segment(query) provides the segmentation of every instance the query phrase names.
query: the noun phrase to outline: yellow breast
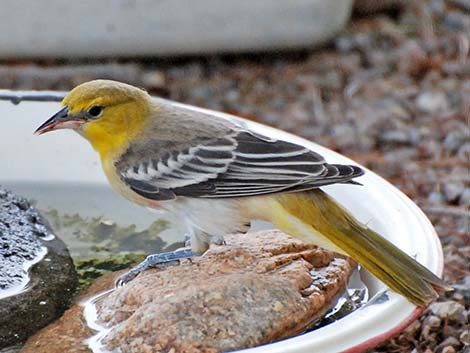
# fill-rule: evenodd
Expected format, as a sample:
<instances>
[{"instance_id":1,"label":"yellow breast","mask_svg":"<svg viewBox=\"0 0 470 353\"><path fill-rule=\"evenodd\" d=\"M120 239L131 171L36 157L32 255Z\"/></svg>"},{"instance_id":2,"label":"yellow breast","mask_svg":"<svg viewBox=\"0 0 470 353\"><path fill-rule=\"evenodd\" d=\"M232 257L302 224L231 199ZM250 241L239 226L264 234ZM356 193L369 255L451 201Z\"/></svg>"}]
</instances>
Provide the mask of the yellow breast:
<instances>
[{"instance_id":1,"label":"yellow breast","mask_svg":"<svg viewBox=\"0 0 470 353\"><path fill-rule=\"evenodd\" d=\"M154 200L148 199L136 193L121 179L116 170L114 163L114 161L110 159L102 158L101 161L103 170L110 184L114 190L127 199L137 204L145 207L158 209L163 207L163 203Z\"/></svg>"}]
</instances>

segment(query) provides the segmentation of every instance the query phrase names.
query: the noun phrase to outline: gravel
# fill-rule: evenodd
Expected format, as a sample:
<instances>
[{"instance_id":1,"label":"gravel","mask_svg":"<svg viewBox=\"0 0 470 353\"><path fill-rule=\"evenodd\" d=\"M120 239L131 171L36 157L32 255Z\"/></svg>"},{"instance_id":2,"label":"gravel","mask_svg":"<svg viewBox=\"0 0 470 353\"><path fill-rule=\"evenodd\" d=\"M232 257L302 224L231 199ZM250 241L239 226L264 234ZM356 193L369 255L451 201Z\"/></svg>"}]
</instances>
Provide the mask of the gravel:
<instances>
[{"instance_id":1,"label":"gravel","mask_svg":"<svg viewBox=\"0 0 470 353\"><path fill-rule=\"evenodd\" d=\"M464 322L466 321L465 308L462 304L457 303L453 301L446 301L444 302L436 302L431 304L429 308L430 312L438 317L442 319L447 319L455 321Z\"/></svg>"}]
</instances>

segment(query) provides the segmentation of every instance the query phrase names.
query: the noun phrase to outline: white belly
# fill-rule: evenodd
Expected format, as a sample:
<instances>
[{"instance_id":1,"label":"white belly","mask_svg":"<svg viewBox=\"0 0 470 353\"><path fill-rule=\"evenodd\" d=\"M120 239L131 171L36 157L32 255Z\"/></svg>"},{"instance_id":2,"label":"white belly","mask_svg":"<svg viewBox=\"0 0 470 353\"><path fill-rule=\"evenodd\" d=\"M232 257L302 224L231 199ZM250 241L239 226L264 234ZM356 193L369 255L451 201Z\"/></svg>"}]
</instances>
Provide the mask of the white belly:
<instances>
[{"instance_id":1,"label":"white belly","mask_svg":"<svg viewBox=\"0 0 470 353\"><path fill-rule=\"evenodd\" d=\"M164 206L167 210L175 215L181 222L185 222L199 231L211 235L218 236L222 236L226 234L242 231L246 229L245 225L251 221L243 216L238 203L235 199L209 199L184 198L170 202L166 202Z\"/></svg>"},{"instance_id":2,"label":"white belly","mask_svg":"<svg viewBox=\"0 0 470 353\"><path fill-rule=\"evenodd\" d=\"M220 244L226 234L244 232L248 230L251 219L245 217L239 206L239 202L235 199L198 199L182 198L176 200L163 203L164 209L170 214L173 221L190 239L193 251L201 253L207 250L208 244L213 243Z\"/></svg>"}]
</instances>

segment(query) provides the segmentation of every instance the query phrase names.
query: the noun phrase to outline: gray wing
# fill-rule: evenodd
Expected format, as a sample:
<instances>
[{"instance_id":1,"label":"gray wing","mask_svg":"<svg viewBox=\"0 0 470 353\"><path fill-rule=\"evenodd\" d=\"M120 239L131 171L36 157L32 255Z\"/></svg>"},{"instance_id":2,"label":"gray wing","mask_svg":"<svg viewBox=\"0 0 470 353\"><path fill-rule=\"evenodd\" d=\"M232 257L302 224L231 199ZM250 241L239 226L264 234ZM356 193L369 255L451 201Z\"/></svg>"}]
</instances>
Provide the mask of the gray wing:
<instances>
[{"instance_id":1,"label":"gray wing","mask_svg":"<svg viewBox=\"0 0 470 353\"><path fill-rule=\"evenodd\" d=\"M117 165L118 172L125 183L133 190L143 196L157 200L168 200L178 196L212 198L223 198L249 196L273 193L284 191L299 191L311 189L330 184L348 182L364 173L359 167L347 165L333 165L326 163L322 156L302 146L279 140L274 140L246 131L230 133L224 137L199 141L191 147L181 148L162 148L161 145L149 159L148 150L138 162L130 165L123 163Z\"/></svg>"}]
</instances>

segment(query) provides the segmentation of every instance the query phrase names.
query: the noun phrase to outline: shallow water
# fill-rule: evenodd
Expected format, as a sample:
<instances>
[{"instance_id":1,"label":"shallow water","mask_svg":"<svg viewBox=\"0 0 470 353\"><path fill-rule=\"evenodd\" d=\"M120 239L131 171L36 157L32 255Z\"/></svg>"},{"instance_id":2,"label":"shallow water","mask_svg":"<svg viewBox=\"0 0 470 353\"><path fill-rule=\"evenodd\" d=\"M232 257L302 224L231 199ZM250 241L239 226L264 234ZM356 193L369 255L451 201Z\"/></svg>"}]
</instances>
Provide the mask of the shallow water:
<instances>
[{"instance_id":1,"label":"shallow water","mask_svg":"<svg viewBox=\"0 0 470 353\"><path fill-rule=\"evenodd\" d=\"M136 206L117 195L106 185L82 183L7 183L3 185L18 194L28 198L35 206L48 220L55 233L65 242L74 258L94 257L93 253L100 246L110 249L104 253L141 252L148 252L157 251L162 249L148 249L144 240L162 240L167 245L182 241L185 237L176 229L171 229L167 217L153 213L142 207ZM140 245L133 246L131 242L132 236L135 243ZM122 244L112 244L113 240L117 242Z\"/></svg>"}]
</instances>

